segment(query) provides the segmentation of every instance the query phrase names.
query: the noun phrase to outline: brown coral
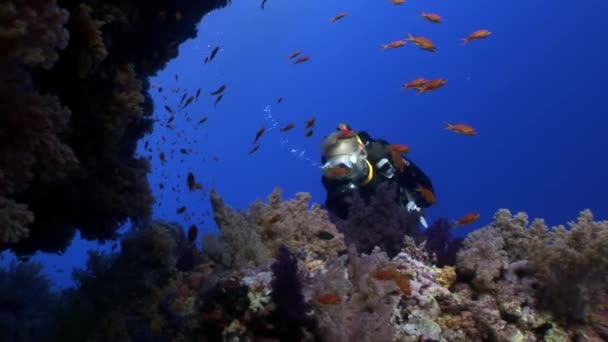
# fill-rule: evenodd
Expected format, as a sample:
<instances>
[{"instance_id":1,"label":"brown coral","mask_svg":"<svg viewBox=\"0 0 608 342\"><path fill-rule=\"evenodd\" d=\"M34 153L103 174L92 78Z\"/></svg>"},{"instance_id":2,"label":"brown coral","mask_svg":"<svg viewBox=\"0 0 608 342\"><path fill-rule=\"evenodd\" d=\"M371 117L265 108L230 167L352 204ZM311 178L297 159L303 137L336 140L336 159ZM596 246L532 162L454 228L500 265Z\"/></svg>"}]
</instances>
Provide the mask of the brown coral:
<instances>
[{"instance_id":1,"label":"brown coral","mask_svg":"<svg viewBox=\"0 0 608 342\"><path fill-rule=\"evenodd\" d=\"M39 66L49 70L59 58L58 50L64 49L67 45L70 33L63 27L69 17L69 13L58 6L56 0L46 1L34 0L5 1L0 8L0 49L2 53L0 57L0 64L13 62L17 61L31 67Z\"/></svg>"}]
</instances>

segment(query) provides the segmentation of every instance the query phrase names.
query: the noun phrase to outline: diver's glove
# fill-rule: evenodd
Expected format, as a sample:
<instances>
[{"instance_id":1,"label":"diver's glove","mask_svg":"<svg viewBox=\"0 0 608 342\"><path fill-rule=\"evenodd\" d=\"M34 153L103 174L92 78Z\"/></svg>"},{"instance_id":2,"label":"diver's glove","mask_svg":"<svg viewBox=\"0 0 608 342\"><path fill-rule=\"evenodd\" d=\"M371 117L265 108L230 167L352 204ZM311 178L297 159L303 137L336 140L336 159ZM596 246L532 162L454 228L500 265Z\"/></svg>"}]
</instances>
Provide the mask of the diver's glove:
<instances>
[{"instance_id":1,"label":"diver's glove","mask_svg":"<svg viewBox=\"0 0 608 342\"><path fill-rule=\"evenodd\" d=\"M420 214L421 208L417 206L413 198L412 194L408 191L404 191L408 201L406 205L407 212L416 211ZM419 217L420 224L426 229L428 228L428 225L426 220L421 214Z\"/></svg>"}]
</instances>

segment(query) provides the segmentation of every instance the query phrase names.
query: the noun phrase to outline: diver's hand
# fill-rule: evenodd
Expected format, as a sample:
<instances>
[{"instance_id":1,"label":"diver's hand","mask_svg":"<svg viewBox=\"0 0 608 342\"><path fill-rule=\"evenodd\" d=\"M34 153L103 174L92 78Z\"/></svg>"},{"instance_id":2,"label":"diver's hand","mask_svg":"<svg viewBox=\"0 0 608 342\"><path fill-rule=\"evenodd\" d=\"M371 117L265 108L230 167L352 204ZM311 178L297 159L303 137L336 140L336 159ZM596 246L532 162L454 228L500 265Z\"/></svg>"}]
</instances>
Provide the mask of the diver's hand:
<instances>
[{"instance_id":1,"label":"diver's hand","mask_svg":"<svg viewBox=\"0 0 608 342\"><path fill-rule=\"evenodd\" d=\"M415 202L410 200L410 201L407 202L406 207L406 208L408 212L412 211L416 211L420 213L421 209L415 203ZM425 229L428 228L428 225L425 218L421 215L420 214L419 220L421 224Z\"/></svg>"}]
</instances>

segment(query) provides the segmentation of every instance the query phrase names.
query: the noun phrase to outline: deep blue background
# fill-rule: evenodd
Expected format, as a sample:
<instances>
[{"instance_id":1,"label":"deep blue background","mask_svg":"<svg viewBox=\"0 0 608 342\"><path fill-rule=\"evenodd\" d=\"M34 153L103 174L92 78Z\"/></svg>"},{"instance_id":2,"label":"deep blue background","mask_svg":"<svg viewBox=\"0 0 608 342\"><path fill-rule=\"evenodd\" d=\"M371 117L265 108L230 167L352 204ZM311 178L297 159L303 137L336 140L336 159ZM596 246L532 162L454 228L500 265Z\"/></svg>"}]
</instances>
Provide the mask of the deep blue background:
<instances>
[{"instance_id":1,"label":"deep blue background","mask_svg":"<svg viewBox=\"0 0 608 342\"><path fill-rule=\"evenodd\" d=\"M605 21L608 5L605 0L569 1L435 1L409 0L399 7L384 1L284 1L268 0L264 12L255 1L233 1L231 6L207 15L199 26L199 37L181 45L179 56L151 81L164 87L167 102L153 89L159 122L153 135L145 139L153 149L151 183L157 198L154 217L182 223L185 227L194 222L203 231L216 229L211 217L208 197L202 192L188 193L185 178L190 170L207 189L216 188L228 204L243 209L256 199L265 199L275 186L283 187L285 199L300 191L311 192L316 203L325 200L318 165L320 140L343 121L374 136L411 146L410 155L434 181L438 202L428 213L430 220L440 217L457 218L472 210L482 214L479 221L459 233L486 225L498 208L527 212L531 217L543 217L550 226L574 220L581 209L590 208L598 219L607 219L608 168L606 128L608 124L608 48L604 45L608 31ZM37 255L32 259L44 261L52 278L62 286L70 285L70 268L83 265L87 248L111 248L77 240L65 255ZM437 53L426 52L409 43L398 50L381 50L380 45L405 37L406 33L427 36L437 44ZM400 89L401 84L419 77L448 79L447 85L438 91L420 95ZM202 88L200 100L179 113L172 130L160 125L168 119L164 104L176 109L184 89L192 93ZM443 129L443 122L467 123L479 130L476 137L459 136ZM481 27L492 31L492 37L463 46L460 40ZM268 128L257 153L248 155L255 132L264 125ZM293 66L286 57L298 48L312 60ZM304 138L303 122L313 116L318 119L313 137ZM222 84L228 85L223 99L215 109L211 92ZM441 14L445 22L434 25L419 16L422 11ZM293 121L298 126L286 134L270 128L274 122L281 126ZM214 46L222 46L214 61L205 65L202 61ZM333 24L328 19L343 10L348 16ZM174 209L186 204L187 215L177 215ZM160 150L168 155L164 165L158 159ZM199 126L195 123L206 114L209 122ZM179 153L179 147L192 150L187 156ZM275 104L279 95L284 98L283 104ZM179 93L171 93L169 89L180 87Z\"/></svg>"}]
</instances>

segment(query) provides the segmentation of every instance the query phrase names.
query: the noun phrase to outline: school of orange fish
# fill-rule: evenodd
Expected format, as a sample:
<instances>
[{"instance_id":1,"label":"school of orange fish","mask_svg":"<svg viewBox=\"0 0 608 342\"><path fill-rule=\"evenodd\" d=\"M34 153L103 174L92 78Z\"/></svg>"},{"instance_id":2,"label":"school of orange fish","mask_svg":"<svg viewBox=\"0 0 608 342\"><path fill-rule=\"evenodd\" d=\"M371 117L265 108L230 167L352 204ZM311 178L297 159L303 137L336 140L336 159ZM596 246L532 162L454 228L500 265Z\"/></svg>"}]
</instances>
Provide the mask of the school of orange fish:
<instances>
[{"instance_id":1,"label":"school of orange fish","mask_svg":"<svg viewBox=\"0 0 608 342\"><path fill-rule=\"evenodd\" d=\"M201 94L200 88L192 94L186 90L177 87L169 89L170 92L176 94L183 92L177 110L165 104L164 107L169 117L162 125L170 129L174 120L179 112L198 100ZM423 36L414 36L408 33L404 39L392 41L379 46L383 49L395 49L400 48L410 43L424 50L435 53L437 49L432 40ZM447 80L443 78L428 79L422 78L417 78L409 82L402 84L401 88L405 90L411 89L420 94L435 91L446 85ZM444 128L460 135L473 136L477 134L476 130L468 124L462 123L451 124L446 122ZM490 36L491 32L485 28L474 31L462 39L463 45L475 40L480 40ZM201 190L206 197L204 186L197 182L193 173L189 171L186 178L186 185L190 192ZM302 50L296 50L286 57L294 64L301 64L310 60L312 56L303 54ZM260 146L259 141L266 131L266 127L262 126L255 133L248 154L252 154L259 150ZM214 109L220 103L227 88L226 83L207 93L214 97ZM469 224L476 221L480 216L477 212L472 212L455 221L453 225L458 226ZM391 144L390 148L396 160L402 160L401 154L409 152L409 147L401 144ZM442 16L436 13L422 12L419 17L433 24L439 24L443 22ZM304 136L309 138L313 135L316 118L312 117L303 122ZM429 202L436 203L435 195L428 189L420 188L416 190ZM220 50L220 46L215 46L204 59L205 64L211 63L215 58ZM188 237L193 240L197 237L198 228L195 224L191 224L188 230ZM162 86L157 84L152 84L151 87L157 90L159 94L166 102L168 98ZM328 20L333 24L348 16L346 12L340 12ZM295 122L289 122L278 130L282 133L288 132L296 127ZM176 209L176 213L185 215L186 222L190 222L191 218L188 214L185 206L181 206ZM187 137L177 132L177 139L171 143L173 147L177 141L188 143ZM159 160L164 164L167 158L166 153L161 151L158 155ZM389 0L392 5L405 5L405 0ZM196 121L201 125L208 121L208 116L204 115ZM189 154L191 150L184 148L178 148L179 153L185 155ZM144 147L146 151L153 152L146 140ZM186 121L190 123L191 119L186 112L184 116ZM280 105L283 101L283 97L278 97L276 103ZM162 135L160 143L166 143L166 138ZM267 0L263 0L261 6L263 11ZM179 76L175 73L174 80L179 82ZM402 168L405 166L397 163L396 168ZM213 160L218 162L220 157L214 156ZM209 216L210 212L206 211L202 216ZM176 150L170 150L171 158ZM164 189L164 184L160 182L159 187ZM173 190L179 193L179 189L174 186ZM331 297L324 300L332 300ZM213 185L216 180L212 180Z\"/></svg>"}]
</instances>

